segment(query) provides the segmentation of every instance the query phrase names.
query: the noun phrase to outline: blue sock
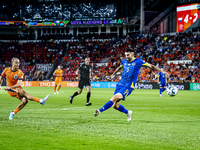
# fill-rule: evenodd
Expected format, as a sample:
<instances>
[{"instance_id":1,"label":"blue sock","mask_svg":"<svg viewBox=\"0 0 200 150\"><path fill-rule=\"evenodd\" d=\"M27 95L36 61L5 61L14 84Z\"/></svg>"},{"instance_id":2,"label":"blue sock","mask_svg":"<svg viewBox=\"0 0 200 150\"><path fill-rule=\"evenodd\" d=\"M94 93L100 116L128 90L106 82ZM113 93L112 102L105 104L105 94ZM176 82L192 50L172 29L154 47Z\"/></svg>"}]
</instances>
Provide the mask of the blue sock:
<instances>
[{"instance_id":1,"label":"blue sock","mask_svg":"<svg viewBox=\"0 0 200 150\"><path fill-rule=\"evenodd\" d=\"M116 110L118 110L125 113L126 114L128 114L128 111L123 105L119 105L119 108Z\"/></svg>"},{"instance_id":2,"label":"blue sock","mask_svg":"<svg viewBox=\"0 0 200 150\"><path fill-rule=\"evenodd\" d=\"M110 100L111 101L108 101L100 110L99 108L100 112L102 112L110 108L110 106L111 108L114 103Z\"/></svg>"},{"instance_id":3,"label":"blue sock","mask_svg":"<svg viewBox=\"0 0 200 150\"><path fill-rule=\"evenodd\" d=\"M160 94L162 94L162 90L164 89L160 88Z\"/></svg>"},{"instance_id":4,"label":"blue sock","mask_svg":"<svg viewBox=\"0 0 200 150\"><path fill-rule=\"evenodd\" d=\"M164 92L166 89L167 88L163 88L162 92Z\"/></svg>"}]
</instances>

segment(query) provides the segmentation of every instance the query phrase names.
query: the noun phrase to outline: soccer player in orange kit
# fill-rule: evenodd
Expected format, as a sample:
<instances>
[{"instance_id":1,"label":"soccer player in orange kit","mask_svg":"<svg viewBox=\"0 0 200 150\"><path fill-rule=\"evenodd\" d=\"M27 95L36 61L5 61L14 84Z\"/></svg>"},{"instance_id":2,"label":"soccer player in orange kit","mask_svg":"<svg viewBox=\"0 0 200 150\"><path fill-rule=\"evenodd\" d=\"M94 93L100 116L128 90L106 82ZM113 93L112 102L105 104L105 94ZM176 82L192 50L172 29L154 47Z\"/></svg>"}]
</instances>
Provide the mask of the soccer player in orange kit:
<instances>
[{"instance_id":1,"label":"soccer player in orange kit","mask_svg":"<svg viewBox=\"0 0 200 150\"><path fill-rule=\"evenodd\" d=\"M28 102L28 100L34 101L38 102L43 105L45 104L49 97L49 95L42 99L40 99L29 94L25 91L23 90L21 86L24 74L23 73L19 68L20 64L20 62L18 58L14 57L11 61L12 63L12 67L5 68L0 78L0 89L1 91L1 86L4 76L6 79L7 85L8 86L3 89L8 92L8 93L11 97L15 97L19 99L21 102L18 106L14 111L10 112L9 120L12 120L15 114L21 110Z\"/></svg>"},{"instance_id":2,"label":"soccer player in orange kit","mask_svg":"<svg viewBox=\"0 0 200 150\"><path fill-rule=\"evenodd\" d=\"M54 93L55 95L57 91L57 95L58 94L59 94L58 90L59 91L61 87L62 76L63 70L62 70L60 65L58 65L58 69L56 69L53 75L56 76L55 82ZM56 92L57 85L58 87L58 88Z\"/></svg>"}]
</instances>

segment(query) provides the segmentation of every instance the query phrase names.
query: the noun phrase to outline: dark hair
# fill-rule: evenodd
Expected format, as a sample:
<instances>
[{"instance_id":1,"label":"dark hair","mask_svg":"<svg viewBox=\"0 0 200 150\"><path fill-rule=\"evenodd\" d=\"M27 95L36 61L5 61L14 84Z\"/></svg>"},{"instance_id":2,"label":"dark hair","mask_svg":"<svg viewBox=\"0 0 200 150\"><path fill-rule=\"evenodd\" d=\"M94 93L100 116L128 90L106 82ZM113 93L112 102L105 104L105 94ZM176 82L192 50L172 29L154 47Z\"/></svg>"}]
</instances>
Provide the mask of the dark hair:
<instances>
[{"instance_id":1,"label":"dark hair","mask_svg":"<svg viewBox=\"0 0 200 150\"><path fill-rule=\"evenodd\" d=\"M13 57L11 60L11 64L15 59L19 59L17 57Z\"/></svg>"},{"instance_id":2,"label":"dark hair","mask_svg":"<svg viewBox=\"0 0 200 150\"><path fill-rule=\"evenodd\" d=\"M127 48L125 52L134 52L134 50L130 48Z\"/></svg>"}]
</instances>

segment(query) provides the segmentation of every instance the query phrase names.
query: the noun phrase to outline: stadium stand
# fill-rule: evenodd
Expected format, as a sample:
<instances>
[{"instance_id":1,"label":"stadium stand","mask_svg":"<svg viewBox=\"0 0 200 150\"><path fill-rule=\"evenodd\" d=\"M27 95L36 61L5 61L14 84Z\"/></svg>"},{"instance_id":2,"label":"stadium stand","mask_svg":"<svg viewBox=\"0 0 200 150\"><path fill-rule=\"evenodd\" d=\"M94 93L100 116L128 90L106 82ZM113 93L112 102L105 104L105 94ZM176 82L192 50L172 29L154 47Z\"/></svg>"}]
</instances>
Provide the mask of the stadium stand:
<instances>
[{"instance_id":1,"label":"stadium stand","mask_svg":"<svg viewBox=\"0 0 200 150\"><path fill-rule=\"evenodd\" d=\"M61 56L65 56L62 61L62 65L64 69L64 74L63 76L64 80L75 81L75 73L78 67L83 61L85 56L90 55L91 61L93 68L92 74L93 80L98 81L110 81L110 76L113 72L120 64L123 59L123 55L125 48L130 47L134 48L136 57L143 59L148 62L158 66L162 66L166 71L170 71L170 82L200 82L199 76L200 76L198 69L199 69L199 63L200 55L199 57L200 45L200 36L197 34L193 34L191 33L187 34L183 34L178 34L174 36L166 35L168 34L162 36L153 34L148 35L142 34L137 34L127 35L126 39L117 38L107 39L107 41L94 41L92 40L64 42L53 43L49 42L24 43L20 46L18 43L14 42L7 43L1 42L2 56L3 60L7 64L14 55L21 58L22 63L27 62L31 64L27 66L23 66L22 70L24 71L26 75L32 70L35 63L61 63ZM139 77L138 80L144 82L151 82L155 81L156 77L156 73L151 71L148 69L143 68ZM169 60L192 60L191 64L175 64L171 63L169 64L165 63ZM114 81L118 81L120 79L115 77ZM34 77L29 77L30 79Z\"/></svg>"},{"instance_id":2,"label":"stadium stand","mask_svg":"<svg viewBox=\"0 0 200 150\"><path fill-rule=\"evenodd\" d=\"M82 58L85 55L89 55L93 64L93 80L105 81L109 81L111 77L109 77L120 63L123 58L122 54L127 47L134 47L136 57L143 59L148 62L158 66L162 66L165 70L170 72L170 82L199 82L199 71L198 73L199 63L200 37L199 35L195 35L191 34L190 35L184 34L180 34L175 36L163 35L165 36L143 35L137 35L137 34L124 40L118 41L117 40L105 42L94 42L90 41L86 42L70 42L69 47L70 47L62 63L65 69L64 78L66 80L75 80L75 72L80 63ZM141 69L141 75L138 80L145 82L151 82L155 81L155 77L156 73L152 72L148 69ZM192 60L192 64L172 64L174 63L166 64L167 60ZM107 66L97 66L96 63L101 63L102 60L108 58L106 62L108 63ZM131 43L131 38L136 38L133 40L135 43ZM119 77L114 80L118 81ZM93 49L93 51L90 50ZM184 76L181 75L184 74Z\"/></svg>"}]
</instances>

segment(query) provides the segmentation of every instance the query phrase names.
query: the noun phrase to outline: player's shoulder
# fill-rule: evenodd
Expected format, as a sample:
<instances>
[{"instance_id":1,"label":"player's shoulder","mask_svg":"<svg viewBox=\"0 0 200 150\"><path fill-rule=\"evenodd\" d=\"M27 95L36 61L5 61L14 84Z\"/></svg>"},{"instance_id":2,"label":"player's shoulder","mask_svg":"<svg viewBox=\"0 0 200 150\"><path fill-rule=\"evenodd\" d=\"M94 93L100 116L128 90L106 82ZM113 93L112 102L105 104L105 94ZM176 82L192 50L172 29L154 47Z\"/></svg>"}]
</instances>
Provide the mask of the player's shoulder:
<instances>
[{"instance_id":1,"label":"player's shoulder","mask_svg":"<svg viewBox=\"0 0 200 150\"><path fill-rule=\"evenodd\" d=\"M23 74L22 70L19 69L17 70L18 74Z\"/></svg>"},{"instance_id":2,"label":"player's shoulder","mask_svg":"<svg viewBox=\"0 0 200 150\"><path fill-rule=\"evenodd\" d=\"M123 59L122 62L127 62L127 59Z\"/></svg>"},{"instance_id":3,"label":"player's shoulder","mask_svg":"<svg viewBox=\"0 0 200 150\"><path fill-rule=\"evenodd\" d=\"M133 59L136 61L134 62L141 63L145 63L145 61L141 59L137 58Z\"/></svg>"},{"instance_id":4,"label":"player's shoulder","mask_svg":"<svg viewBox=\"0 0 200 150\"><path fill-rule=\"evenodd\" d=\"M127 59L123 59L121 62L122 65L124 63L127 62Z\"/></svg>"},{"instance_id":5,"label":"player's shoulder","mask_svg":"<svg viewBox=\"0 0 200 150\"><path fill-rule=\"evenodd\" d=\"M139 61L143 62L145 60L138 58L134 58L137 60L135 61Z\"/></svg>"},{"instance_id":6,"label":"player's shoulder","mask_svg":"<svg viewBox=\"0 0 200 150\"><path fill-rule=\"evenodd\" d=\"M4 69L4 71L8 71L12 69L9 69L12 67L8 67Z\"/></svg>"},{"instance_id":7,"label":"player's shoulder","mask_svg":"<svg viewBox=\"0 0 200 150\"><path fill-rule=\"evenodd\" d=\"M85 63L84 63L80 65L80 69L81 68L85 66Z\"/></svg>"},{"instance_id":8,"label":"player's shoulder","mask_svg":"<svg viewBox=\"0 0 200 150\"><path fill-rule=\"evenodd\" d=\"M5 67L2 73L2 76L5 76L6 75L9 74L10 67L7 67L6 69ZM4 75L3 75L3 74L4 74Z\"/></svg>"}]
</instances>

